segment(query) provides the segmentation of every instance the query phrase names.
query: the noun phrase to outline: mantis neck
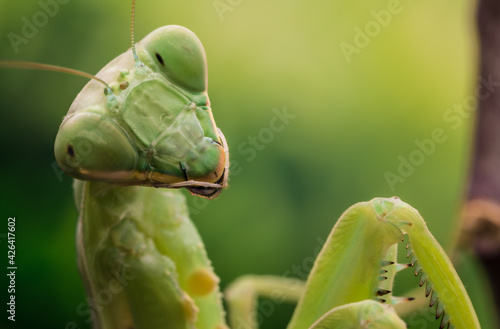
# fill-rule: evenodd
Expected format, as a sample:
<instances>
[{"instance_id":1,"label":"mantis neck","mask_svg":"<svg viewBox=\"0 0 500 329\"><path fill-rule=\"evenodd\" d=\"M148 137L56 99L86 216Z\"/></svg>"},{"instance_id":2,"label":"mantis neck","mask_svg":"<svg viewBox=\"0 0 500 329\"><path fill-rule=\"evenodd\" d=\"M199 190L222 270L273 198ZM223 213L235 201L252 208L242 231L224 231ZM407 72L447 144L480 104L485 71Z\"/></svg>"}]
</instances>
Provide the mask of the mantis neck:
<instances>
[{"instance_id":1,"label":"mantis neck","mask_svg":"<svg viewBox=\"0 0 500 329\"><path fill-rule=\"evenodd\" d=\"M76 203L80 213L77 231L77 247L80 272L85 285L95 328L106 329L171 327L180 328L225 328L224 315L221 303L217 277L214 273L199 234L189 218L184 195L178 190L159 189L147 187L121 186L98 182L75 181L74 187Z\"/></svg>"}]
</instances>

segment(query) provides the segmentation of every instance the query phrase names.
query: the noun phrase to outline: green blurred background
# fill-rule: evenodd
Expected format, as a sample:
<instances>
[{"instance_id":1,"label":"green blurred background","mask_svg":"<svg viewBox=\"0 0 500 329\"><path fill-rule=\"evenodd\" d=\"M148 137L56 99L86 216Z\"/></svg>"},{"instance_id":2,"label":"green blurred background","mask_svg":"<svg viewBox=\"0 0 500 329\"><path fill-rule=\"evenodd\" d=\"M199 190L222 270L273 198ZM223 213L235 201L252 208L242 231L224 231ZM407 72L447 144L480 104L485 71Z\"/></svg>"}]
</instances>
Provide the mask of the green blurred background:
<instances>
[{"instance_id":1,"label":"green blurred background","mask_svg":"<svg viewBox=\"0 0 500 329\"><path fill-rule=\"evenodd\" d=\"M315 249L325 239L339 215L351 204L378 196L398 196L420 210L437 239L447 248L452 244L459 204L465 189L473 117L466 118L455 127L443 119L443 113L473 94L477 78L477 45L474 22L475 2L460 0L400 0L400 13L391 15L390 22L376 31L372 11L387 10L392 0L313 1L255 0L180 1L138 0L136 18L136 40L161 25L176 24L188 27L200 37L208 54L209 92L216 121L229 142L232 166L229 189L212 202L188 197L193 219L199 229L223 287L244 273L304 276ZM74 236L77 215L72 200L71 179L54 169L53 143L61 119L86 81L82 78L50 72L1 69L0 74L1 137L1 233L7 232L7 217L16 216L17 306L16 323L8 322L5 310L0 320L0 328L64 328L68 322L76 322L79 328L89 328L86 318L75 311L85 298L76 268ZM57 13L43 22L42 6L36 1L0 1L0 58L56 64L94 73L129 47L130 2L121 0L60 1ZM472 258L466 256L459 270L470 292L484 328L493 328L490 298L483 276ZM435 128L442 129L447 138L416 166L413 173L390 186L385 176L388 171L398 175L399 162L418 149L414 141L428 139ZM271 313L263 312L263 328L285 328L294 306L289 305L277 305ZM343 42L355 45L356 28L364 30L367 25L372 28L369 44L347 60L340 47ZM14 49L7 34L22 36L24 23L35 18L41 26ZM397 276L397 291L404 291L417 286L417 279L408 271ZM269 130L272 119L285 110L293 117L282 131ZM427 324L423 311L409 320L411 328L438 328L438 322ZM7 265L6 240L2 234L1 241L3 268ZM5 304L7 282L3 274L0 282Z\"/></svg>"}]
</instances>

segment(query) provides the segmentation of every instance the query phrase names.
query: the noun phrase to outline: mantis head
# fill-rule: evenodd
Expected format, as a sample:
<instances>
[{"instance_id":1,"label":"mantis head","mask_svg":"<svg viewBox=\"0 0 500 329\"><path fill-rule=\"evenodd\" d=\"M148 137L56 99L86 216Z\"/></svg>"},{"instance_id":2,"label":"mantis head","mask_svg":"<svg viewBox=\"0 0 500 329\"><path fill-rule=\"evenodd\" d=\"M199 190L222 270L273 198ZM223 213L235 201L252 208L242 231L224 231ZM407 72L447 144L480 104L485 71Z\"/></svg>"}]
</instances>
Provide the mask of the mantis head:
<instances>
[{"instance_id":1,"label":"mantis head","mask_svg":"<svg viewBox=\"0 0 500 329\"><path fill-rule=\"evenodd\" d=\"M61 125L55 143L55 156L60 167L73 178L84 180L95 180L124 185L139 185L175 188L186 187L192 194L209 198L216 197L227 184L229 158L227 145L223 134L216 126L212 115L207 92L207 68L204 48L194 33L180 26L164 26L152 32L136 45L133 49L119 56L100 71L97 76L110 84L105 90L97 81L90 81L76 98Z\"/></svg>"}]
</instances>

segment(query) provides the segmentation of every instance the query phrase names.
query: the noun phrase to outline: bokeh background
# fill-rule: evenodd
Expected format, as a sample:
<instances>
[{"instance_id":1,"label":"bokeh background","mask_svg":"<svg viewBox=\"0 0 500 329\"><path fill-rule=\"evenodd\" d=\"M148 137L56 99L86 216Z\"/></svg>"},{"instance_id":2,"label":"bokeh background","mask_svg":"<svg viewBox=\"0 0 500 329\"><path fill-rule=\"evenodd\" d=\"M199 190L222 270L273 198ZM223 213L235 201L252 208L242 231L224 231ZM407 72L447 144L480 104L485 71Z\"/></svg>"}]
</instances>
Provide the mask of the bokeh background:
<instances>
[{"instance_id":1,"label":"bokeh background","mask_svg":"<svg viewBox=\"0 0 500 329\"><path fill-rule=\"evenodd\" d=\"M216 200L209 202L189 196L189 206L223 286L245 273L305 276L315 249L325 240L339 215L351 204L378 196L398 196L420 210L437 239L448 249L453 245L459 204L465 190L473 126L473 111L452 124L442 116L473 93L477 78L477 46L474 19L476 1L452 0L390 0L313 1L281 0L230 0L182 1L138 0L136 18L136 40L161 25L176 24L188 27L204 42L209 68L209 92L216 121L230 144L232 167L229 189ZM1 157L0 166L0 222L1 274L7 265L6 238L8 216L16 216L16 291L17 311L15 324L7 320L6 311L0 319L0 328L64 328L68 322L76 322L79 328L89 328L86 318L75 311L85 298L76 267L74 237L77 214L72 199L71 179L54 168L53 143L59 125L72 101L86 81L79 77L49 72L1 69L0 74ZM0 6L0 58L56 64L94 73L130 46L130 3L122 0L95 1L55 0L59 7L52 16L43 14L43 7L54 0L1 1ZM484 276L472 256L458 256L460 274L468 288L484 328L493 328L491 302ZM447 138L421 159L413 158L413 169L401 176L398 167L419 149L415 142L431 138L434 129L441 129ZM277 304L271 312L261 311L264 328L285 328L294 306ZM421 310L408 320L412 328L438 328L439 323L426 322L430 315ZM401 292L417 287L417 280L410 271L397 275L397 291ZM271 130L276 114L287 111L290 120L281 131ZM373 14L394 7L399 9L380 25ZM360 47L347 57L342 50L347 44ZM2 274L0 289L6 302L7 281ZM30 31L24 26L35 20L39 26ZM388 183L388 172L401 177ZM369 28L368 40L357 35ZM9 38L22 38L14 47Z\"/></svg>"}]
</instances>

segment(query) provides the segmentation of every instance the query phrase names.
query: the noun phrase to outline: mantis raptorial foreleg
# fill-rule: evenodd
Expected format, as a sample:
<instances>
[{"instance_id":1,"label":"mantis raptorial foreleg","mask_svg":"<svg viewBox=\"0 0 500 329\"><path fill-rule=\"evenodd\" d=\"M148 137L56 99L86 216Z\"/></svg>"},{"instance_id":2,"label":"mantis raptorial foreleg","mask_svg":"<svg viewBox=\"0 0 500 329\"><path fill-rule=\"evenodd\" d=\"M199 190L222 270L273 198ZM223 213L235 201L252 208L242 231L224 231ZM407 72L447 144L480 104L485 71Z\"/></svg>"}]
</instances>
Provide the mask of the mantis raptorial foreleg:
<instances>
[{"instance_id":1,"label":"mantis raptorial foreleg","mask_svg":"<svg viewBox=\"0 0 500 329\"><path fill-rule=\"evenodd\" d=\"M410 300L410 298L392 296L392 287L395 273L413 265L416 273L421 275L420 285L426 284L426 295L430 297L431 306L436 304L436 319L441 317L440 328L449 327L460 329L475 329L480 328L478 320L465 289L446 254L427 229L424 221L416 210L397 198L377 198L367 202L359 203L347 209L335 225L313 267L288 329L351 328L406 328L405 324L396 314L393 305ZM410 264L397 264L397 243L404 241L404 233L409 237L408 256ZM237 312L244 317L253 314L240 308ZM231 299L237 285L230 287L228 294ZM261 286L268 286L255 280Z\"/></svg>"}]
</instances>

